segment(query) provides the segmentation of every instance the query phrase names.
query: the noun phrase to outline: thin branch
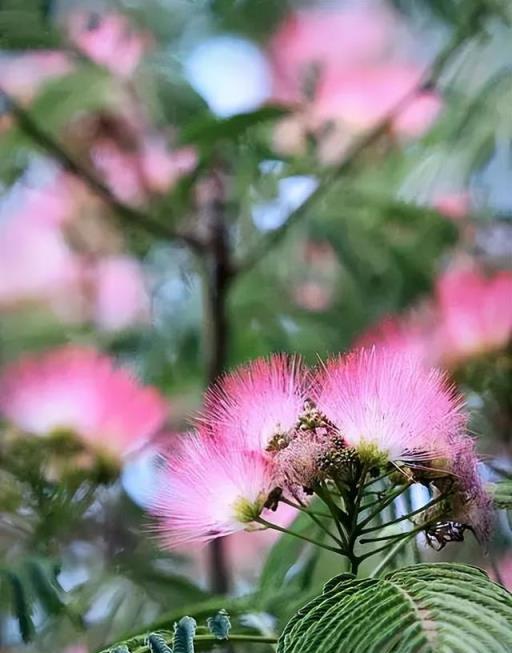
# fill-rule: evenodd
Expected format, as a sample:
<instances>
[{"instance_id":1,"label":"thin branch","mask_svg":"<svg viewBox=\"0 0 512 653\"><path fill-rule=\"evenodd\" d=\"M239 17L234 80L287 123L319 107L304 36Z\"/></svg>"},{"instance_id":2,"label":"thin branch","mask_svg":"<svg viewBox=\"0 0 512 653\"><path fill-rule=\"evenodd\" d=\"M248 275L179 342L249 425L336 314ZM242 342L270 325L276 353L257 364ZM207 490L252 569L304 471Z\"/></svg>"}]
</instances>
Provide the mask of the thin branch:
<instances>
[{"instance_id":1,"label":"thin branch","mask_svg":"<svg viewBox=\"0 0 512 653\"><path fill-rule=\"evenodd\" d=\"M410 518L429 509L443 500L447 498L448 495L440 495L436 497L423 506L399 517L396 519L380 525L374 527L362 529L359 534L366 534L380 530Z\"/></svg>"},{"instance_id":2,"label":"thin branch","mask_svg":"<svg viewBox=\"0 0 512 653\"><path fill-rule=\"evenodd\" d=\"M254 521L268 528L281 532L281 533L291 535L297 538L319 547L342 555L343 551L339 548L336 548L325 544L322 542L313 539L293 531L287 529L270 522L260 517Z\"/></svg>"},{"instance_id":3,"label":"thin branch","mask_svg":"<svg viewBox=\"0 0 512 653\"><path fill-rule=\"evenodd\" d=\"M357 161L367 148L379 140L388 130L391 122L417 97L418 92L425 88L435 86L444 68L472 32L476 31L475 23L480 18L480 10L476 10L456 32L452 40L437 57L415 87L408 92L386 115L382 120L358 139L347 152L343 160L337 165L325 172L321 178L316 188L300 206L290 213L287 219L281 226L262 238L251 253L237 265L237 272L244 273L251 269L275 246L284 238L289 230L298 222L330 191L333 186Z\"/></svg>"},{"instance_id":4,"label":"thin branch","mask_svg":"<svg viewBox=\"0 0 512 653\"><path fill-rule=\"evenodd\" d=\"M32 115L26 110L8 93L0 86L0 97L6 102L7 106L21 129L29 138L60 164L62 168L70 172L80 179L117 214L123 219L136 227L141 228L155 237L181 241L195 251L203 251L204 244L191 234L172 230L151 215L119 200L106 185L78 161L34 119Z\"/></svg>"}]
</instances>

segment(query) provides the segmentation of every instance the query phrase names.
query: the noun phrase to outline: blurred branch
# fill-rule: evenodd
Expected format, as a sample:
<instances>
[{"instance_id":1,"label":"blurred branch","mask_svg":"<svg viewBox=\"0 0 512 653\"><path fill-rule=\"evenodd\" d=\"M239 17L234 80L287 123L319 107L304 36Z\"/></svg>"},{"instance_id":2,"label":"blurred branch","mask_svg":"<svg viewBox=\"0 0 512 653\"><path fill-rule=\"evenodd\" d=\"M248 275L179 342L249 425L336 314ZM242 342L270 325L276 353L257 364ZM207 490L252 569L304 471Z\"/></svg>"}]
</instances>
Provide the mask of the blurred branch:
<instances>
[{"instance_id":1,"label":"blurred branch","mask_svg":"<svg viewBox=\"0 0 512 653\"><path fill-rule=\"evenodd\" d=\"M468 37L473 35L480 30L480 20L485 12L484 8L480 7L470 14L467 19L456 31L451 41L438 55L416 86L408 92L382 120L355 142L338 165L333 167L321 176L317 187L299 207L290 213L286 221L279 227L261 239L252 252L248 254L245 260L240 261L236 267L236 273L245 273L251 269L275 246L281 242L291 228L309 213L312 208L324 198L336 183L358 160L368 147L377 142L388 130L393 119L403 111L417 95L421 91L435 86L447 64L457 53Z\"/></svg>"},{"instance_id":2,"label":"blurred branch","mask_svg":"<svg viewBox=\"0 0 512 653\"><path fill-rule=\"evenodd\" d=\"M198 189L198 194L203 196L202 217L201 221L207 230L205 253L201 260L203 265L204 337L204 350L206 362L206 371L205 378L207 386L211 386L225 370L227 362L228 346L230 328L227 310L228 293L233 275L229 237L225 217L225 189L221 171L214 171L209 178L204 180ZM229 591L230 577L225 545L222 539L215 539L208 546L208 564L210 588L214 593L225 594Z\"/></svg>"},{"instance_id":3,"label":"blurred branch","mask_svg":"<svg viewBox=\"0 0 512 653\"><path fill-rule=\"evenodd\" d=\"M166 226L149 214L120 201L105 184L79 162L56 140L49 134L38 123L17 101L0 86L0 97L5 101L8 108L14 117L22 131L59 163L66 170L70 172L80 179L118 215L128 223L145 231L158 238L173 239L182 242L198 253L203 251L203 243L193 235L182 231L174 231Z\"/></svg>"}]
</instances>

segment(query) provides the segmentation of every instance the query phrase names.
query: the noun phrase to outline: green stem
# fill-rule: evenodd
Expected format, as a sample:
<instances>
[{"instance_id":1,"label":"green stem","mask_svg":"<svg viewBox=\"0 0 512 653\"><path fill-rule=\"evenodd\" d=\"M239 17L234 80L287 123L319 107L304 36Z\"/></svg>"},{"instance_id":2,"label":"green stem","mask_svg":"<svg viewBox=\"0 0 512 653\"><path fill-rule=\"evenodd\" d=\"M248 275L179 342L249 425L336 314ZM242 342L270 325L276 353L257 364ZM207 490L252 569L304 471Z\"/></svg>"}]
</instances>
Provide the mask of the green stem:
<instances>
[{"instance_id":1,"label":"green stem","mask_svg":"<svg viewBox=\"0 0 512 653\"><path fill-rule=\"evenodd\" d=\"M411 539L412 535L409 537L405 537L395 545L373 570L369 575L369 578L373 578L380 575L381 571L389 564Z\"/></svg>"},{"instance_id":2,"label":"green stem","mask_svg":"<svg viewBox=\"0 0 512 653\"><path fill-rule=\"evenodd\" d=\"M400 517L394 520L388 522L384 524L373 527L360 530L360 534L366 534L377 531L410 518L429 509L443 500L446 499L446 495L440 495L423 506Z\"/></svg>"},{"instance_id":3,"label":"green stem","mask_svg":"<svg viewBox=\"0 0 512 653\"><path fill-rule=\"evenodd\" d=\"M282 527L272 523L260 517L254 521L268 528L290 535L327 550L340 554L344 553L339 547L335 548L313 539Z\"/></svg>"},{"instance_id":4,"label":"green stem","mask_svg":"<svg viewBox=\"0 0 512 653\"><path fill-rule=\"evenodd\" d=\"M401 487L395 492L382 502L380 504L377 509L371 512L363 521L358 524L357 529L358 533L361 533L366 526L385 508L389 505L399 496L410 487L413 483L409 482Z\"/></svg>"},{"instance_id":5,"label":"green stem","mask_svg":"<svg viewBox=\"0 0 512 653\"><path fill-rule=\"evenodd\" d=\"M329 489L319 484L315 490L317 495L327 506L335 522L344 550L348 547L348 537L343 527L342 522L345 515L341 509L335 503L332 499Z\"/></svg>"},{"instance_id":6,"label":"green stem","mask_svg":"<svg viewBox=\"0 0 512 653\"><path fill-rule=\"evenodd\" d=\"M416 527L410 531L383 536L375 538L364 538L360 540L361 544L365 544L383 541L390 541L395 540L414 535L424 530L433 523L431 521L430 523L422 524Z\"/></svg>"},{"instance_id":7,"label":"green stem","mask_svg":"<svg viewBox=\"0 0 512 653\"><path fill-rule=\"evenodd\" d=\"M282 498L279 500L285 503L309 516L313 521L325 534L332 538L335 542L341 546L343 546L343 544L338 537L331 532L322 522L318 515L320 515L325 518L325 517L329 518L332 516L325 513L319 513L311 511L305 507L299 504L295 504L291 501Z\"/></svg>"}]
</instances>

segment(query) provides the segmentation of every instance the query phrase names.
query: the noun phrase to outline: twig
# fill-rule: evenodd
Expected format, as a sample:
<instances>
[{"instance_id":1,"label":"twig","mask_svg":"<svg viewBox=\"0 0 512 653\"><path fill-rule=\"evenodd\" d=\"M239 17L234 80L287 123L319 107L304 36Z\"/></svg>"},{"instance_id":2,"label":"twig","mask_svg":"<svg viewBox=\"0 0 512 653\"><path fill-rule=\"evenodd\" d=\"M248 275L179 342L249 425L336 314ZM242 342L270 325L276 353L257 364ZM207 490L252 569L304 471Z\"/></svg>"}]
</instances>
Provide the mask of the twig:
<instances>
[{"instance_id":1,"label":"twig","mask_svg":"<svg viewBox=\"0 0 512 653\"><path fill-rule=\"evenodd\" d=\"M238 264L237 271L244 273L251 269L276 245L284 238L290 228L302 219L330 190L337 180L349 170L370 145L374 144L387 131L392 120L403 111L422 89L435 85L448 62L455 54L471 32L475 30L475 23L480 16L480 10L476 10L457 31L452 40L435 59L428 71L413 89L408 92L387 114L380 122L367 132L349 148L343 160L336 166L326 172L321 178L316 188L300 206L290 213L286 221L278 228L272 231L257 244L252 252Z\"/></svg>"},{"instance_id":2,"label":"twig","mask_svg":"<svg viewBox=\"0 0 512 653\"><path fill-rule=\"evenodd\" d=\"M117 214L127 222L146 231L156 237L181 241L195 251L200 253L204 248L203 243L192 234L172 230L151 215L130 205L121 202L107 186L91 172L79 162L32 117L10 94L0 87L0 96L6 103L22 131L66 170L70 172L80 179Z\"/></svg>"}]
</instances>

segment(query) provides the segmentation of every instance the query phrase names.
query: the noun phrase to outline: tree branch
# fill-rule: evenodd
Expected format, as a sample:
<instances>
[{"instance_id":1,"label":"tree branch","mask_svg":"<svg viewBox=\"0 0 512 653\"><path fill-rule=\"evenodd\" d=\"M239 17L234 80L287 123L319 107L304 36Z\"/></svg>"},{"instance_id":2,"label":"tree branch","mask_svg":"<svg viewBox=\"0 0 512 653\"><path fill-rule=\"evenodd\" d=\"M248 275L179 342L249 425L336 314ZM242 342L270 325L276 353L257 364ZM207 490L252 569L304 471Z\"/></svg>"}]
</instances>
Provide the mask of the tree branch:
<instances>
[{"instance_id":1,"label":"tree branch","mask_svg":"<svg viewBox=\"0 0 512 653\"><path fill-rule=\"evenodd\" d=\"M106 185L78 161L56 140L9 94L0 85L0 97L6 102L7 106L21 129L31 140L54 159L65 169L80 179L121 218L135 227L144 229L145 231L158 238L173 239L182 242L198 253L204 249L203 243L192 234L179 231L174 231L149 214L130 205L121 202Z\"/></svg>"},{"instance_id":2,"label":"tree branch","mask_svg":"<svg viewBox=\"0 0 512 653\"><path fill-rule=\"evenodd\" d=\"M248 254L245 260L240 261L236 267L237 272L244 273L250 270L275 246L281 242L291 228L309 213L330 190L333 186L358 160L361 155L382 136L386 133L393 119L405 109L421 90L435 86L440 76L448 63L471 34L478 30L478 24L483 10L479 8L474 11L456 32L452 40L439 54L415 87L408 92L380 122L360 137L348 150L343 160L337 165L326 171L320 179L318 186L300 206L290 213L286 221L279 227L261 239L252 252Z\"/></svg>"}]
</instances>

